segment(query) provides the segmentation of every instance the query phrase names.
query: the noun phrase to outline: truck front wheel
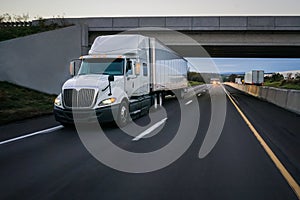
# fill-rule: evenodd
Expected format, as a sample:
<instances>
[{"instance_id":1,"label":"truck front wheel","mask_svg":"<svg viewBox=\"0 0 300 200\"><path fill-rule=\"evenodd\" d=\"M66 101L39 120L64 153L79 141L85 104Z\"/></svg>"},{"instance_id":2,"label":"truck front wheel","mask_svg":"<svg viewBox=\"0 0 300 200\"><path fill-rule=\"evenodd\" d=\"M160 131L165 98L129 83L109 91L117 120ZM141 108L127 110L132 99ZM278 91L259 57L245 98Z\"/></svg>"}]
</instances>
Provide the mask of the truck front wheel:
<instances>
[{"instance_id":1,"label":"truck front wheel","mask_svg":"<svg viewBox=\"0 0 300 200\"><path fill-rule=\"evenodd\" d=\"M117 119L117 124L119 127L123 127L127 125L129 118L129 112L128 103L126 101L122 101L119 107L119 109Z\"/></svg>"}]
</instances>

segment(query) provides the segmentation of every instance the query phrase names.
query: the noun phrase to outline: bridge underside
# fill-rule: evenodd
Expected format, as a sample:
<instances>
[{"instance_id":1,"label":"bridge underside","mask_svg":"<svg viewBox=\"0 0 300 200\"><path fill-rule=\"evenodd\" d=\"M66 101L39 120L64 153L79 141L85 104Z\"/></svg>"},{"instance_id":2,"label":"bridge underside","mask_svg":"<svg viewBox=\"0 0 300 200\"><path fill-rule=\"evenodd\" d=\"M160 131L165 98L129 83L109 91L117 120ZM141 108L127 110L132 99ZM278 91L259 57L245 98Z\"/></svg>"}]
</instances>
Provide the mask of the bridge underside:
<instances>
[{"instance_id":1,"label":"bridge underside","mask_svg":"<svg viewBox=\"0 0 300 200\"><path fill-rule=\"evenodd\" d=\"M206 51L210 57L216 57L247 58L300 58L300 46L246 46L238 45L240 46L228 45L204 45L203 47ZM200 50L198 46L169 45L169 47L184 57L206 57L207 55L206 53L202 53L201 48Z\"/></svg>"},{"instance_id":2,"label":"bridge underside","mask_svg":"<svg viewBox=\"0 0 300 200\"><path fill-rule=\"evenodd\" d=\"M300 31L292 31L288 32L284 31L234 31L183 31L179 34L175 34L167 32L159 32L146 31L142 33L160 39L164 44L172 49L182 56L185 57L221 57L244 58L300 58ZM88 45L91 45L96 37L100 35L118 34L121 31L89 31L88 36ZM193 42L191 44L191 37L193 41L197 41L198 45ZM184 36L180 38L180 34ZM135 33L134 31L129 33ZM179 40L183 39L183 41Z\"/></svg>"}]
</instances>

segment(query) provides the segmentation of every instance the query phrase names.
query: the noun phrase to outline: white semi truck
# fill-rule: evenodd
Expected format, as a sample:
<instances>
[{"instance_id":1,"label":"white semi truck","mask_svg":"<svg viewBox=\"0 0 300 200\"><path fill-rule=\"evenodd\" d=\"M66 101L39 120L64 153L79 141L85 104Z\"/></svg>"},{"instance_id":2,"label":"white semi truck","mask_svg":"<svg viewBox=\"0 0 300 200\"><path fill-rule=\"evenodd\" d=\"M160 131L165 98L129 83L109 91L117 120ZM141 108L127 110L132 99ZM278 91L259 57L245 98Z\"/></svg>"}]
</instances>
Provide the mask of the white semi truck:
<instances>
[{"instance_id":1,"label":"white semi truck","mask_svg":"<svg viewBox=\"0 0 300 200\"><path fill-rule=\"evenodd\" d=\"M73 123L75 120L85 122L98 120L100 122L116 121L120 127L127 124L130 116L133 118L147 113L152 105L156 107L161 105L165 95L171 91L182 96L188 85L187 76L188 66L187 61L154 38L138 35L127 35L115 35L101 36L97 37L92 45L88 55L79 57L80 67L76 74L76 61L70 62L70 72L73 77L65 82L62 87L62 91L55 100L54 105L54 113L56 120L65 125ZM76 113L76 120L74 114Z\"/></svg>"},{"instance_id":2,"label":"white semi truck","mask_svg":"<svg viewBox=\"0 0 300 200\"><path fill-rule=\"evenodd\" d=\"M245 77L244 78L245 84L260 85L262 85L264 81L264 71L262 70L252 70L252 71L245 73Z\"/></svg>"}]
</instances>

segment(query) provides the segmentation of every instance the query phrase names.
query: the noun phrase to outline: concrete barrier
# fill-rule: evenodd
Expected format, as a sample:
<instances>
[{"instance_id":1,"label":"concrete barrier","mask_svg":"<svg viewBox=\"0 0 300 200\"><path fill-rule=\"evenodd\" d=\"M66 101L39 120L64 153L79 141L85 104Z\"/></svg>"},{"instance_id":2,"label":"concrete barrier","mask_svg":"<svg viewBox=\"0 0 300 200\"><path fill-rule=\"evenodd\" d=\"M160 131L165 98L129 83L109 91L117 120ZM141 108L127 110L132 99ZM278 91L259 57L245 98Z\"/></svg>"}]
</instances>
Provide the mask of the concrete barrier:
<instances>
[{"instance_id":1,"label":"concrete barrier","mask_svg":"<svg viewBox=\"0 0 300 200\"><path fill-rule=\"evenodd\" d=\"M248 93L252 95L257 97L258 95L259 97L259 89L260 87L253 85L247 85L247 89Z\"/></svg>"},{"instance_id":2,"label":"concrete barrier","mask_svg":"<svg viewBox=\"0 0 300 200\"><path fill-rule=\"evenodd\" d=\"M286 108L287 103L288 91L289 90L283 89L277 89L276 87L276 94L275 99L273 103L283 108Z\"/></svg>"},{"instance_id":3,"label":"concrete barrier","mask_svg":"<svg viewBox=\"0 0 300 200\"><path fill-rule=\"evenodd\" d=\"M245 85L240 84L236 84L238 89L243 90L245 90Z\"/></svg>"},{"instance_id":4,"label":"concrete barrier","mask_svg":"<svg viewBox=\"0 0 300 200\"><path fill-rule=\"evenodd\" d=\"M258 97L262 99L266 99L268 94L269 88L269 87L262 86L260 89Z\"/></svg>"},{"instance_id":5,"label":"concrete barrier","mask_svg":"<svg viewBox=\"0 0 300 200\"><path fill-rule=\"evenodd\" d=\"M300 114L300 91L298 90L290 90L287 96L287 106L286 104L287 109L288 109L297 113Z\"/></svg>"},{"instance_id":6,"label":"concrete barrier","mask_svg":"<svg viewBox=\"0 0 300 200\"><path fill-rule=\"evenodd\" d=\"M270 87L263 86L245 85L238 84L232 83L225 83L225 84L244 92L256 97L263 99L278 106L286 109L296 113L300 114L300 90L294 90L282 89Z\"/></svg>"},{"instance_id":7,"label":"concrete barrier","mask_svg":"<svg viewBox=\"0 0 300 200\"><path fill-rule=\"evenodd\" d=\"M272 103L275 103L277 89L275 88L270 88L268 89L268 93L266 99L266 100Z\"/></svg>"}]
</instances>

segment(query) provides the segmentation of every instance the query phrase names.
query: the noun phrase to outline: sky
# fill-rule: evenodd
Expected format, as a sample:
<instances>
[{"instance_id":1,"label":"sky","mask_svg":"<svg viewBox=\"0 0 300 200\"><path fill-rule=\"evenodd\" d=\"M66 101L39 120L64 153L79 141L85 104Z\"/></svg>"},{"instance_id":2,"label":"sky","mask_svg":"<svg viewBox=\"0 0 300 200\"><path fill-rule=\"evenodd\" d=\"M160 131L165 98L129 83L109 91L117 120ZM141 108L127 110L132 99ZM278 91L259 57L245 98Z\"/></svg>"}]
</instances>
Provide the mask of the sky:
<instances>
[{"instance_id":1,"label":"sky","mask_svg":"<svg viewBox=\"0 0 300 200\"><path fill-rule=\"evenodd\" d=\"M300 59L286 59L280 58L276 59L266 58L208 58L210 59L204 58L185 58L195 67L194 71L202 72L231 73L242 73L247 72L253 70L263 70L267 73L280 72L285 71L300 70Z\"/></svg>"},{"instance_id":2,"label":"sky","mask_svg":"<svg viewBox=\"0 0 300 200\"><path fill-rule=\"evenodd\" d=\"M0 0L0 14L8 13L18 15L29 14L31 18L39 16L44 18L56 16L73 17L98 17L121 16L204 16L210 16L214 15L218 16L233 15L300 15L300 0L180 0L125 0L115 0L111 1L107 0L90 0L86 1L80 0L15 0Z\"/></svg>"},{"instance_id":3,"label":"sky","mask_svg":"<svg viewBox=\"0 0 300 200\"><path fill-rule=\"evenodd\" d=\"M300 0L183 0L125 0L115 0L111 1L105 0L90 0L86 1L78 0L22 0L0 0L0 15L7 13L14 15L28 14L31 19L41 17L45 18L56 17L107 17L146 16L254 16L300 16ZM214 65L219 72L238 72L249 71L254 68L263 69L267 72L294 70L300 69L300 59L226 59L219 58L213 60ZM199 58L191 58L190 61L196 66L201 66L201 71L209 71L207 68L207 60Z\"/></svg>"}]
</instances>

